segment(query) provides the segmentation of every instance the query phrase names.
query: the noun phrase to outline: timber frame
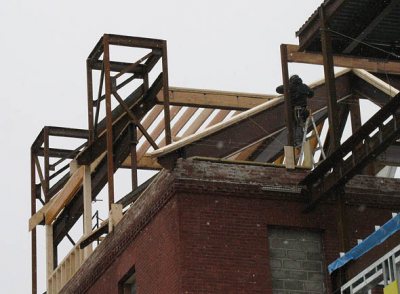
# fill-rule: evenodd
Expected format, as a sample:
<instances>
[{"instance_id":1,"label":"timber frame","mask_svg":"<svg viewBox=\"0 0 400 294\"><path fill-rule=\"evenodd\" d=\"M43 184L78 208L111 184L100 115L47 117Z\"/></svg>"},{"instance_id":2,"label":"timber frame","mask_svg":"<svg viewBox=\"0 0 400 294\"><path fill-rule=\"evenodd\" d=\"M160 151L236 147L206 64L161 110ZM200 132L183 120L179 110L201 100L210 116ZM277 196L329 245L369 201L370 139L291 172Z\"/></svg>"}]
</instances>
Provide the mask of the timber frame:
<instances>
[{"instance_id":1,"label":"timber frame","mask_svg":"<svg viewBox=\"0 0 400 294\"><path fill-rule=\"evenodd\" d=\"M37 294L37 225L44 225L46 232L46 260L48 293L58 293L93 250L92 243L101 241L103 236L112 231L129 207L150 187L152 182L163 180L156 176L138 186L138 170L152 170L173 169L178 158L204 158L237 164L253 164L288 167L292 158L292 168L306 168L304 162L295 162L296 151L293 147L293 119L289 88L289 63L321 64L324 68L324 79L311 84L315 97L308 102L319 132L326 131L322 148L328 157L324 162L317 149L317 142L314 131L310 128L307 139L309 158L314 158L315 166L300 183L305 201L305 211L317 209L320 202L336 200L339 208L337 219L342 250L348 249L348 241L345 235L345 206L343 194L347 183L357 174L375 175L386 167L399 166L400 145L397 141L400 137L397 110L399 106L400 68L399 59L359 55L354 43L348 44L343 52L338 52L330 27L337 10L353 0L330 0L319 8L305 26L299 31L300 45L282 44L280 48L284 96L170 87L168 79L167 41L163 40L104 34L86 60L88 125L88 130L45 126L31 146L31 217L29 221L32 246L32 293ZM107 208L110 213L107 219L92 227L92 201L97 201L100 193L107 184ZM114 173L121 168L130 169L132 191L125 195L114 195ZM361 123L360 99L369 100L382 109L367 122ZM59 262L57 246L66 238L72 242L73 250ZM113 51L115 47L129 48L137 53L131 60L123 61ZM83 235L79 240L73 240L69 233L80 217L83 217ZM74 148L59 148L52 145L51 137L63 137L75 144ZM397 5L384 6L376 21L383 21ZM345 124L351 120L352 136L343 143ZM348 68L335 74L334 66ZM368 22L365 31L375 29Z\"/></svg>"}]
</instances>

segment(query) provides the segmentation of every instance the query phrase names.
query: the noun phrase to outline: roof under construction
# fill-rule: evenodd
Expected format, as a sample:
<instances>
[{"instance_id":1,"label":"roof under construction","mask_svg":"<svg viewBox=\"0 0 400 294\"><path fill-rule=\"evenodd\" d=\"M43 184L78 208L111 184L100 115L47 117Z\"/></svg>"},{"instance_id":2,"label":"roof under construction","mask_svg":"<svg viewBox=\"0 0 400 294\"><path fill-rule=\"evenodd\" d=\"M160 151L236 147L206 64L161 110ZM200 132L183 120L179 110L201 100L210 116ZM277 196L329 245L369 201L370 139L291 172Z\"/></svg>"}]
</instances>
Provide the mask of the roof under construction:
<instances>
[{"instance_id":1,"label":"roof under construction","mask_svg":"<svg viewBox=\"0 0 400 294\"><path fill-rule=\"evenodd\" d=\"M270 170L278 169L283 178L273 183L257 184L257 190L278 191L279 195L295 194L296 199L304 204L303 212L314 211L320 203L336 201L345 205L341 195L347 194L355 204L365 189L355 180L352 187L350 181L360 175L368 175L369 191L377 191L374 180L376 175L393 176L399 163L400 118L398 112L400 101L399 23L400 1L378 1L328 0L313 14L297 33L300 41L299 46L282 44L281 48L282 72L285 95L272 95L171 87L168 78L167 43L163 40L104 34L87 58L87 82L88 130L45 126L31 147L31 192L32 215L29 222L32 238L36 242L36 225L46 225L48 293L58 293L74 275L65 273L66 263L70 266L75 255L81 256L75 265L74 274L92 253L91 245L111 232L122 218L130 213L128 229L136 228L135 220L145 205L140 197L152 189L160 193L155 185L173 180L171 174L178 165L186 171L190 170L185 159L209 162L211 168L215 162L232 165L260 166ZM315 125L308 126L301 150L293 147L293 119L288 82L289 78L288 65L289 61L324 65L325 77L309 85L315 94L308 104ZM57 247L65 238L72 239L68 233L82 215L84 224L82 239L72 240L73 252L58 262ZM109 217L93 230L91 205L107 187ZM131 191L125 195L115 195L114 183L115 172L123 167L131 170ZM120 61L119 56L109 54L117 46L129 47L139 52L133 60ZM51 136L63 137L76 143L76 148L62 149L51 146ZM368 120L361 120L363 100L372 102L380 109ZM162 172L138 187L138 173L142 169ZM115 239L101 244L97 248L112 248L125 236L120 231ZM391 192L383 192L386 205L398 206L397 197L390 197ZM33 267L36 267L36 244L32 248ZM334 65L348 68L334 74ZM286 176L292 172L294 176L285 184ZM92 261L88 267L94 270L97 261ZM345 246L345 237L341 236L341 246ZM36 199L43 203L37 210ZM231 176L225 173L225 185ZM37 284L34 276L33 287Z\"/></svg>"}]
</instances>

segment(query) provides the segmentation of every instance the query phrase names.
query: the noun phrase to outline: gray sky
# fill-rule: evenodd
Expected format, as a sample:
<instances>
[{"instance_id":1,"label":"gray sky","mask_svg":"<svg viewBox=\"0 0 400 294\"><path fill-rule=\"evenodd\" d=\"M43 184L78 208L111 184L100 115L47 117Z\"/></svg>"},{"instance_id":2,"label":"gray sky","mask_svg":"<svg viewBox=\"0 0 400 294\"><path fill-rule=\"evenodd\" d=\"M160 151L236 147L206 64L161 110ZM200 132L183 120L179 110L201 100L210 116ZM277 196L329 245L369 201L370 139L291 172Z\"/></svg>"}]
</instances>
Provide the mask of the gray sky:
<instances>
[{"instance_id":1,"label":"gray sky","mask_svg":"<svg viewBox=\"0 0 400 294\"><path fill-rule=\"evenodd\" d=\"M44 125L86 128L86 91L85 60L90 51L103 33L109 33L165 39L168 43L170 85L174 86L262 93L274 93L275 86L281 83L279 44L284 43L297 43L295 33L322 1L318 0L239 1L85 1L12 0L3 2L0 11L0 54L2 58L0 123L1 127L1 150L0 155L2 170L0 181L2 203L0 210L2 229L2 240L0 244L0 258L1 262L0 287L1 293L30 293L30 236L27 223L30 211L30 178L29 153L30 145ZM308 83L323 77L323 72L318 66L291 66L291 73L298 72ZM40 269L39 275L40 291L44 291L45 273ZM40 261L44 261L44 247L39 247ZM43 231L39 231L39 238L44 239Z\"/></svg>"}]
</instances>

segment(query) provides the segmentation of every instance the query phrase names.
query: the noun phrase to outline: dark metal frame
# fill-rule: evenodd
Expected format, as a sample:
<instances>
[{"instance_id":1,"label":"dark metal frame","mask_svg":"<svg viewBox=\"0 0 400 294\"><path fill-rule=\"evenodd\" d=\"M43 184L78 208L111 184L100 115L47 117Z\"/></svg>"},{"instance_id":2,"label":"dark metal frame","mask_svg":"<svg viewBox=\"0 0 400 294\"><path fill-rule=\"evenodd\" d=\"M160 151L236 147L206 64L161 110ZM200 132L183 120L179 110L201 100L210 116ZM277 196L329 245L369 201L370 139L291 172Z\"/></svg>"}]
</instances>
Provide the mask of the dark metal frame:
<instances>
[{"instance_id":1,"label":"dark metal frame","mask_svg":"<svg viewBox=\"0 0 400 294\"><path fill-rule=\"evenodd\" d=\"M165 136L167 145L171 142L167 50L167 44L165 40L152 39L105 34L99 41L87 59L87 88L88 130L54 127L44 127L32 145L31 150L31 216L37 212L36 199L44 205L62 188L69 178L69 172L50 187L50 181L68 170L69 163L58 169L59 164L65 161L75 159L78 164L90 165L106 151L106 159L101 161L98 168L92 176L93 199L108 182L109 208L114 201L114 184L113 174L128 154L124 150L129 150L132 158L132 189L137 187L136 147L137 143L137 129L139 129L155 150L158 146L140 123L141 118L157 103L156 96L159 91L163 89ZM82 194L80 189L73 201L68 205L57 219L54 225L54 266L57 266L57 246L64 237L69 237L68 231L83 212ZM113 61L110 56L110 46L122 46L136 48L151 49L150 53L132 63ZM85 143L73 150L50 148L50 136L85 139ZM37 250L36 227L31 233L32 253L32 293L37 293ZM124 99L118 94L118 90L134 80L142 80L141 84L128 98ZM149 74L161 58L162 68L161 72L153 83L149 86ZM93 70L100 70L100 78L97 99L94 100L93 77ZM100 105L105 100L106 116L100 121ZM119 106L112 110L111 105L112 95L119 102ZM118 85L117 79L125 75L131 75ZM44 167L40 167L39 157L43 157ZM52 165L51 158L59 158ZM36 184L36 175L39 176L40 183ZM104 85L106 92L102 95ZM43 189L43 198L40 189Z\"/></svg>"},{"instance_id":2,"label":"dark metal frame","mask_svg":"<svg viewBox=\"0 0 400 294\"><path fill-rule=\"evenodd\" d=\"M114 180L113 145L114 137L119 134L113 134L113 119L111 105L112 95L117 100L129 117L134 129L138 128L155 150L159 147L141 124L136 114L132 112L130 108L125 102L123 98L118 94L118 90L134 80L141 79L144 91L149 90L149 74L160 59L162 60L162 79L164 107L164 113L165 135L167 144L171 143L171 136L169 98L168 72L167 49L167 44L165 40L150 39L117 35L105 34L99 41L87 59L87 79L88 109L89 143L93 143L99 137L99 127L98 122L99 116L100 102L105 99L106 119L106 144L108 173L108 185L109 209L114 201ZM136 48L150 49L152 51L133 63L124 63L111 60L110 53L110 46L122 46ZM93 100L93 83L92 74L93 70L101 70L100 80L97 100ZM137 185L136 167L132 168L132 183L133 187ZM117 79L126 74L133 74L118 85ZM132 160L137 157L135 152L131 152ZM102 95L103 82L105 85L105 94ZM93 114L93 108L96 108L95 117ZM131 132L134 133L137 131L132 129ZM112 75L113 72L118 74ZM100 58L102 54L103 59Z\"/></svg>"}]
</instances>

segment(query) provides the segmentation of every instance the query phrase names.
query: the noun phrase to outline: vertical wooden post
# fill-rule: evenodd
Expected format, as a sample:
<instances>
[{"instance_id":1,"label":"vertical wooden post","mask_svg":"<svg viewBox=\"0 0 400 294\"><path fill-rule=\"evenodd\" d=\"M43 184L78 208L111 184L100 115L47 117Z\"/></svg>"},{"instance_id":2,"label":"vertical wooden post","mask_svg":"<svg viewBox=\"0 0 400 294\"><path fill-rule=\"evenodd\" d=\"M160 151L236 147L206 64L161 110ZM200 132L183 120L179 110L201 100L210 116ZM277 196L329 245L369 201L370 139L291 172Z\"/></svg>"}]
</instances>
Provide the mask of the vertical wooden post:
<instances>
[{"instance_id":1,"label":"vertical wooden post","mask_svg":"<svg viewBox=\"0 0 400 294\"><path fill-rule=\"evenodd\" d=\"M281 44L280 48L281 56L282 77L283 81L284 91L285 107L285 111L286 125L288 133L287 138L287 146L294 146L294 125L293 118L294 120L293 109L292 107L289 86L289 75L287 55L287 48L286 44Z\"/></svg>"},{"instance_id":2,"label":"vertical wooden post","mask_svg":"<svg viewBox=\"0 0 400 294\"><path fill-rule=\"evenodd\" d=\"M93 112L93 83L92 72L91 63L89 59L86 61L87 79L87 93L88 113L88 120L89 140L89 144L93 142L94 137L94 133Z\"/></svg>"},{"instance_id":3,"label":"vertical wooden post","mask_svg":"<svg viewBox=\"0 0 400 294\"><path fill-rule=\"evenodd\" d=\"M54 270L54 250L53 245L54 247L53 238L53 228L52 224L48 225L45 225L46 241L46 268L47 276L46 274L47 280L47 286L49 289L49 280Z\"/></svg>"},{"instance_id":4,"label":"vertical wooden post","mask_svg":"<svg viewBox=\"0 0 400 294\"><path fill-rule=\"evenodd\" d=\"M109 233L112 232L116 224L122 219L123 215L123 210L122 212L123 207L122 204L112 204L111 209L109 212L109 224L108 222L109 228Z\"/></svg>"},{"instance_id":5,"label":"vertical wooden post","mask_svg":"<svg viewBox=\"0 0 400 294\"><path fill-rule=\"evenodd\" d=\"M163 41L162 61L163 79L163 88L164 108L164 112L165 134L165 139L166 145L170 144L172 141L171 136L170 119L169 98L169 90L168 71L167 50L167 42Z\"/></svg>"},{"instance_id":6,"label":"vertical wooden post","mask_svg":"<svg viewBox=\"0 0 400 294\"><path fill-rule=\"evenodd\" d=\"M325 15L323 6L321 6L319 10L319 14L321 22L321 41L324 69L325 81L328 100L328 110L329 130L329 134L331 138L331 147L330 149L332 153L340 145L339 128L339 121L335 81L334 68L332 50L332 45L330 33L328 30L328 26L327 21Z\"/></svg>"},{"instance_id":7,"label":"vertical wooden post","mask_svg":"<svg viewBox=\"0 0 400 294\"><path fill-rule=\"evenodd\" d=\"M104 69L105 79L106 118L107 140L107 167L108 181L109 211L111 208L111 204L115 203L114 202L114 179L113 175L114 173L113 150L113 144L112 121L111 98L111 87L110 64L109 39L108 35L104 33L103 40L103 45L104 49L103 54Z\"/></svg>"},{"instance_id":8,"label":"vertical wooden post","mask_svg":"<svg viewBox=\"0 0 400 294\"><path fill-rule=\"evenodd\" d=\"M92 195L91 178L90 165L85 165L84 167L83 184L83 204L84 208L83 221L83 230L84 236L88 236L92 231ZM84 255L86 259L91 253L92 251L92 244L90 244L84 248Z\"/></svg>"},{"instance_id":9,"label":"vertical wooden post","mask_svg":"<svg viewBox=\"0 0 400 294\"><path fill-rule=\"evenodd\" d=\"M310 168L311 170L313 163L313 156L312 151L311 144L310 140L306 140L306 141L304 144L303 150L304 154L304 159L302 165L303 167Z\"/></svg>"},{"instance_id":10,"label":"vertical wooden post","mask_svg":"<svg viewBox=\"0 0 400 294\"><path fill-rule=\"evenodd\" d=\"M44 141L44 184L45 184L43 189L44 191L45 202L47 203L50 199L49 195L48 194L50 181L49 178L50 169L49 160L49 131L48 127L44 127L44 133L43 131Z\"/></svg>"},{"instance_id":11,"label":"vertical wooden post","mask_svg":"<svg viewBox=\"0 0 400 294\"><path fill-rule=\"evenodd\" d=\"M131 168L131 174L132 190L136 189L138 185L137 170L137 153L136 149L137 145L137 127L132 122L129 126L130 144Z\"/></svg>"},{"instance_id":12,"label":"vertical wooden post","mask_svg":"<svg viewBox=\"0 0 400 294\"><path fill-rule=\"evenodd\" d=\"M361 126L361 117L360 108L359 99L353 96L350 105L350 111L352 126L352 131L353 133L357 131Z\"/></svg>"}]
</instances>

